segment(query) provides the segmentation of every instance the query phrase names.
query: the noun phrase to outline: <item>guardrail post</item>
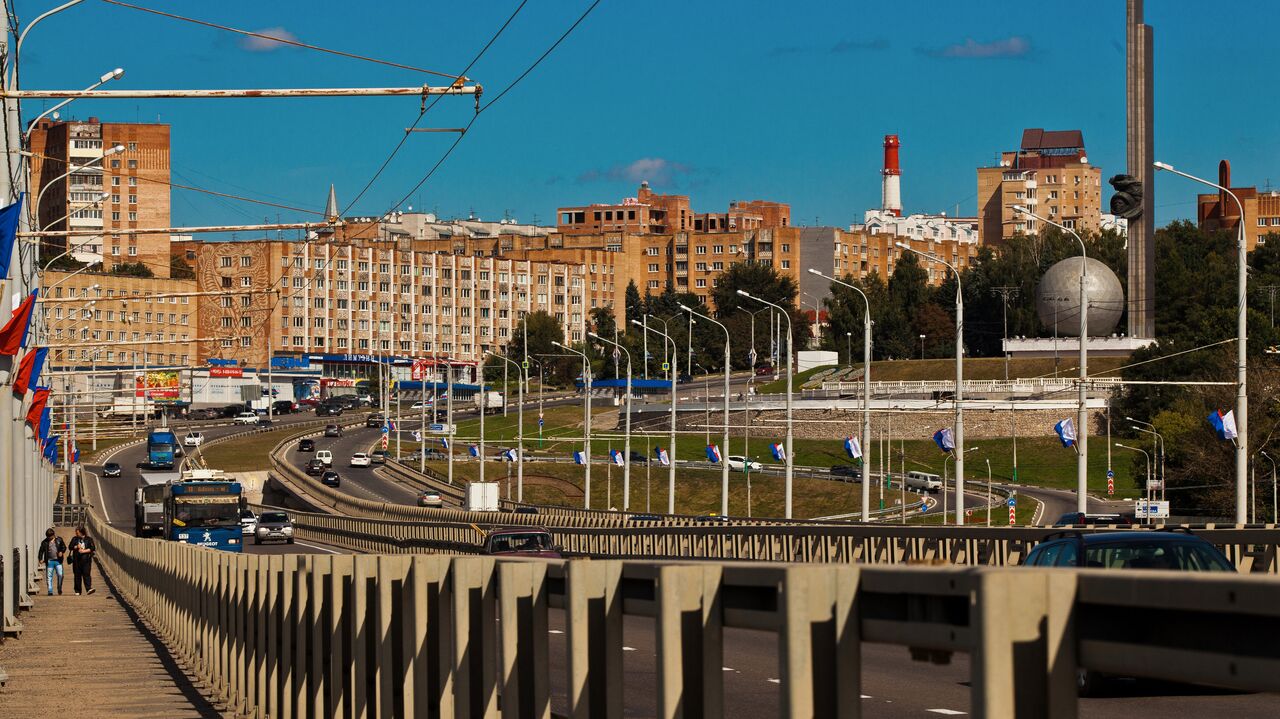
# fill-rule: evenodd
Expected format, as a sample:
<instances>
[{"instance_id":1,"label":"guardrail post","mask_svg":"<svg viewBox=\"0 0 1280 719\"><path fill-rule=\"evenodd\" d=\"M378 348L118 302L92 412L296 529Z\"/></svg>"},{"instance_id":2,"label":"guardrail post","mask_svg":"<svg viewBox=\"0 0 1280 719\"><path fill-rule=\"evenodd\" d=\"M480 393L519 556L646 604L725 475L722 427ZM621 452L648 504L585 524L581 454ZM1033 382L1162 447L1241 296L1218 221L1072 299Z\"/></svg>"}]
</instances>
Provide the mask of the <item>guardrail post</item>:
<instances>
[{"instance_id":1,"label":"guardrail post","mask_svg":"<svg viewBox=\"0 0 1280 719\"><path fill-rule=\"evenodd\" d=\"M861 716L861 642L856 600L860 576L860 568L851 566L788 566L779 593L779 644L783 699L782 716L791 718L828 717L856 718Z\"/></svg>"},{"instance_id":2,"label":"guardrail post","mask_svg":"<svg viewBox=\"0 0 1280 719\"><path fill-rule=\"evenodd\" d=\"M353 573L354 555L335 555L330 559L328 604L329 620L327 629L329 646L327 659L328 663L327 675L328 695L327 716L340 717L345 715L346 700L349 689L345 680L347 669L346 658L349 649L347 623L352 621L346 601L346 595Z\"/></svg>"},{"instance_id":3,"label":"guardrail post","mask_svg":"<svg viewBox=\"0 0 1280 719\"><path fill-rule=\"evenodd\" d=\"M394 590L396 585L404 582L409 566L408 558L379 555L377 559L377 576L375 584L377 595L377 623L374 636L374 643L376 663L376 708L379 716L385 719L392 719L403 714L398 713L395 705L396 685L405 681L402 666L393 652L396 633L403 637L399 624L404 620L403 605Z\"/></svg>"},{"instance_id":4,"label":"guardrail post","mask_svg":"<svg viewBox=\"0 0 1280 719\"><path fill-rule=\"evenodd\" d=\"M327 681L332 681L332 677L328 676L328 665L325 644L329 626L325 618L326 611L332 611L331 598L325 596L325 590L330 585L329 576L332 571L332 555L316 555L310 559L310 585L308 589L311 600L309 614L310 644L308 695L308 715L313 716L333 716L325 711L327 691Z\"/></svg>"},{"instance_id":5,"label":"guardrail post","mask_svg":"<svg viewBox=\"0 0 1280 719\"><path fill-rule=\"evenodd\" d=\"M497 717L496 650L496 613L494 583L494 560L490 557L457 557L452 560L452 591L453 689L456 717Z\"/></svg>"},{"instance_id":6,"label":"guardrail post","mask_svg":"<svg viewBox=\"0 0 1280 719\"><path fill-rule=\"evenodd\" d=\"M502 648L502 716L506 719L538 718L550 719L548 648L548 599L546 583L546 564L541 562L510 561L498 563L499 608Z\"/></svg>"},{"instance_id":7,"label":"guardrail post","mask_svg":"<svg viewBox=\"0 0 1280 719\"><path fill-rule=\"evenodd\" d=\"M571 561L566 564L565 624L567 633L569 715L574 718L621 717L623 706L622 649L623 642L622 601L619 589L622 567L620 561Z\"/></svg>"},{"instance_id":8,"label":"guardrail post","mask_svg":"<svg viewBox=\"0 0 1280 719\"><path fill-rule=\"evenodd\" d=\"M352 594L349 617L350 621L351 664L349 674L351 715L352 719L360 719L369 717L368 675L369 657L367 651L369 626L368 587L372 566L377 557L359 556L354 558L352 577Z\"/></svg>"},{"instance_id":9,"label":"guardrail post","mask_svg":"<svg viewBox=\"0 0 1280 719\"><path fill-rule=\"evenodd\" d=\"M971 611L976 645L971 656L972 687L972 709L975 716L1063 719L1077 716L1076 657L1074 629L1075 574L1026 568L1018 571L982 569L976 570L977 585Z\"/></svg>"},{"instance_id":10,"label":"guardrail post","mask_svg":"<svg viewBox=\"0 0 1280 719\"><path fill-rule=\"evenodd\" d=\"M451 592L448 587L450 560L447 556L418 554L411 557L410 575L405 581L406 613L403 651L405 655L404 716L424 716L437 707L439 717L453 716L452 653L452 625L450 621Z\"/></svg>"},{"instance_id":11,"label":"guardrail post","mask_svg":"<svg viewBox=\"0 0 1280 719\"><path fill-rule=\"evenodd\" d=\"M720 586L722 566L708 564L693 566L660 566L658 574L657 589L658 705L659 715L665 719L701 717L717 719L723 716L723 637Z\"/></svg>"}]
</instances>

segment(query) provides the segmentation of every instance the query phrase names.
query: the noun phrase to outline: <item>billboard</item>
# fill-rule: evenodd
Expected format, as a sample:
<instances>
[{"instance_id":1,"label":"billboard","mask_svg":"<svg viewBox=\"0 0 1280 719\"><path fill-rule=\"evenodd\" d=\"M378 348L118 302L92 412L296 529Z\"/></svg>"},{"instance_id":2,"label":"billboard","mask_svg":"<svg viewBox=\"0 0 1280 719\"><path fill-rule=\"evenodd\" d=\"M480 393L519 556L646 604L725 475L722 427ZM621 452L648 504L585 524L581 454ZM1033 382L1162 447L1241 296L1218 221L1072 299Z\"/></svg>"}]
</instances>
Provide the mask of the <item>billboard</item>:
<instances>
[{"instance_id":1,"label":"billboard","mask_svg":"<svg viewBox=\"0 0 1280 719\"><path fill-rule=\"evenodd\" d=\"M177 402L181 396L180 373L175 370L162 370L146 372L135 377L135 396L148 398L160 403Z\"/></svg>"},{"instance_id":2,"label":"billboard","mask_svg":"<svg viewBox=\"0 0 1280 719\"><path fill-rule=\"evenodd\" d=\"M243 377L243 369L239 367L219 366L211 366L208 371L211 378L239 378Z\"/></svg>"}]
</instances>

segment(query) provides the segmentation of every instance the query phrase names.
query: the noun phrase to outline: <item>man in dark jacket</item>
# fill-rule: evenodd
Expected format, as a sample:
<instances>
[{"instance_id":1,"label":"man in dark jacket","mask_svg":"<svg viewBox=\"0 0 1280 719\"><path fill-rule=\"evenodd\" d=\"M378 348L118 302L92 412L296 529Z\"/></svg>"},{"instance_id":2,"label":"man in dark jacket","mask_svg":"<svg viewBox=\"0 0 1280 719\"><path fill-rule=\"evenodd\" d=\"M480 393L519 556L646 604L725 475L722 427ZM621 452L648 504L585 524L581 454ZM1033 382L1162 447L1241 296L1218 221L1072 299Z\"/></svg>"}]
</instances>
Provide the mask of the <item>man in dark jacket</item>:
<instances>
[{"instance_id":1,"label":"man in dark jacket","mask_svg":"<svg viewBox=\"0 0 1280 719\"><path fill-rule=\"evenodd\" d=\"M93 594L91 573L93 556L96 551L96 546L92 538L88 536L86 528L82 524L76 528L76 535L71 541L68 547L72 560L74 577L75 595L81 595L82 582L86 594Z\"/></svg>"},{"instance_id":2,"label":"man in dark jacket","mask_svg":"<svg viewBox=\"0 0 1280 719\"><path fill-rule=\"evenodd\" d=\"M66 546L63 540L57 536L53 527L46 530L45 540L41 544L38 551L38 561L46 563L46 577L49 596L54 594L54 579L55 573L57 578L57 593L61 596L64 573L63 560L66 550Z\"/></svg>"}]
</instances>

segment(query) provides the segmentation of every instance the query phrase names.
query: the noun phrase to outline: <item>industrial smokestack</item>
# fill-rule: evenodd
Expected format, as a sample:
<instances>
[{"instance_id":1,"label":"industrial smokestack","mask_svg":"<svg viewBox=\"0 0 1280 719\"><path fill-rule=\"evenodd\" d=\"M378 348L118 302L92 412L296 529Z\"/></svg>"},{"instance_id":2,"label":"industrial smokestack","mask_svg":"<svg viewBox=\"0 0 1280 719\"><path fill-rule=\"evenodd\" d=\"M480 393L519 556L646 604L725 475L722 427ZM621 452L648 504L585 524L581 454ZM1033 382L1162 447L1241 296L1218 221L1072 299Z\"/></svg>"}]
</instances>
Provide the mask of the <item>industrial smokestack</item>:
<instances>
[{"instance_id":1,"label":"industrial smokestack","mask_svg":"<svg viewBox=\"0 0 1280 719\"><path fill-rule=\"evenodd\" d=\"M900 189L899 140L897 135L885 135L884 140L884 166L882 172L882 211L901 217L902 211Z\"/></svg>"}]
</instances>

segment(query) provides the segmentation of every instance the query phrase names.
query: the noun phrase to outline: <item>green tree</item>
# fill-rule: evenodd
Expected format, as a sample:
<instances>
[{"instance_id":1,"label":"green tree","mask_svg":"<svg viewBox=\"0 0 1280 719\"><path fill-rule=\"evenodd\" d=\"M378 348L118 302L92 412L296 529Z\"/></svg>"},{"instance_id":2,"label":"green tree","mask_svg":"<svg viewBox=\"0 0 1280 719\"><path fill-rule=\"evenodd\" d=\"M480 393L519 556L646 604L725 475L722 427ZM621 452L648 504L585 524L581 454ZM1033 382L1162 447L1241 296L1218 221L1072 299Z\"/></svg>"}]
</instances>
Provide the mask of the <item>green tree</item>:
<instances>
[{"instance_id":1,"label":"green tree","mask_svg":"<svg viewBox=\"0 0 1280 719\"><path fill-rule=\"evenodd\" d=\"M625 290L624 299L625 315L623 319L623 325L627 324L634 319L641 319L646 311L644 302L633 279L628 284Z\"/></svg>"}]
</instances>

